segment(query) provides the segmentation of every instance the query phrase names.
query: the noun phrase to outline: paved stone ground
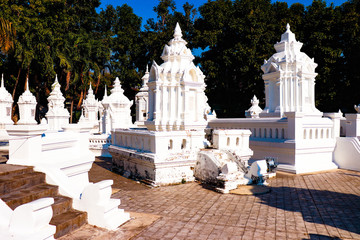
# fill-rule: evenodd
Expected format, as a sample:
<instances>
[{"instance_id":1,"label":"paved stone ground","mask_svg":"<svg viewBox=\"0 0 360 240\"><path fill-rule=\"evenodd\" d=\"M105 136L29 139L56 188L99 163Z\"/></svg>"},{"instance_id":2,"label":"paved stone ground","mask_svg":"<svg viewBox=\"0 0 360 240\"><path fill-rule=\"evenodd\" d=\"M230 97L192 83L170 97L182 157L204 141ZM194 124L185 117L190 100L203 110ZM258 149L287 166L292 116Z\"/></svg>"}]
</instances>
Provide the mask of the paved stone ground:
<instances>
[{"instance_id":1,"label":"paved stone ground","mask_svg":"<svg viewBox=\"0 0 360 240\"><path fill-rule=\"evenodd\" d=\"M113 177L115 192L112 197L121 198L122 204L119 206L127 211L147 214L154 216L160 216L154 222L133 233L131 239L272 239L360 239L360 172L340 170L304 175L298 175L278 173L276 178L270 180L271 192L261 195L249 196L217 193L196 182L157 188L151 188L122 177L105 169L111 169L111 162L107 159L98 159L90 172L90 180L95 181ZM110 239L122 239L119 234L119 238Z\"/></svg>"}]
</instances>

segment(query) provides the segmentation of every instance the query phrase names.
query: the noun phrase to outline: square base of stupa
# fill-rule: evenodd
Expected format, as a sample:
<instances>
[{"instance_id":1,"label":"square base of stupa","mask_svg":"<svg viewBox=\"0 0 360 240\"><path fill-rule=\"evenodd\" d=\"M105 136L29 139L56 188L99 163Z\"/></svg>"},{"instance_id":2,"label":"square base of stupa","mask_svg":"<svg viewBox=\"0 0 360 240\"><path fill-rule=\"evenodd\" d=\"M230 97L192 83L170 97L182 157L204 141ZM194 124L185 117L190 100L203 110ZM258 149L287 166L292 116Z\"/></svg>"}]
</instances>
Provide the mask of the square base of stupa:
<instances>
[{"instance_id":1,"label":"square base of stupa","mask_svg":"<svg viewBox=\"0 0 360 240\"><path fill-rule=\"evenodd\" d=\"M205 131L172 131L166 132L148 131L144 129L133 129L129 130L123 129L115 129L112 133L112 140L113 144L109 148L109 152L112 156L113 167L122 174L127 177L149 181L152 185L165 185L176 184L195 180L193 170L196 163L198 153L200 148L204 147Z\"/></svg>"}]
</instances>

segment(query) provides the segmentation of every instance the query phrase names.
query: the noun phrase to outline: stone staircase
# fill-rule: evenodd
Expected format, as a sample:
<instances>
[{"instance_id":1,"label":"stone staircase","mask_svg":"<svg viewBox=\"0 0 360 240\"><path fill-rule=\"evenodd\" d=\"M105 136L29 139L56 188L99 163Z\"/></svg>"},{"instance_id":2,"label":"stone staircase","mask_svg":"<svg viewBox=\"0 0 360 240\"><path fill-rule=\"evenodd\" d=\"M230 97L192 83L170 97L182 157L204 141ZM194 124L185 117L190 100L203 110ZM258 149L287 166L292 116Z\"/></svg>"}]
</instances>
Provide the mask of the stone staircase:
<instances>
[{"instance_id":1,"label":"stone staircase","mask_svg":"<svg viewBox=\"0 0 360 240\"><path fill-rule=\"evenodd\" d=\"M53 213L53 217L49 223L56 226L56 232L54 237L58 238L78 228L87 222L87 213L72 209L72 199L58 194L58 187L51 185L45 183L45 174L33 171L32 167L21 166L5 164L0 164L0 197L13 211L16 207L40 198L47 197L54 197L54 204L52 205Z\"/></svg>"}]
</instances>

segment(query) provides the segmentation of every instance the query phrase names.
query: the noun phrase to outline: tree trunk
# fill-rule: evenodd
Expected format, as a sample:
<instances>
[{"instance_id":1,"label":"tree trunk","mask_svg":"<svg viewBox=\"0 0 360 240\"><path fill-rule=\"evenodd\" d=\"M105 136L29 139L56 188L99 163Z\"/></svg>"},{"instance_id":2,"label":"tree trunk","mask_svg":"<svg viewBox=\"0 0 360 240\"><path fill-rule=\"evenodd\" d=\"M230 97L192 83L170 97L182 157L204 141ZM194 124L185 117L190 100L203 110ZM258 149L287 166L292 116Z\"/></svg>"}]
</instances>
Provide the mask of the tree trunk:
<instances>
[{"instance_id":1,"label":"tree trunk","mask_svg":"<svg viewBox=\"0 0 360 240\"><path fill-rule=\"evenodd\" d=\"M71 71L68 71L66 75L66 86L65 90L66 92L69 88L69 85L70 81Z\"/></svg>"},{"instance_id":2,"label":"tree trunk","mask_svg":"<svg viewBox=\"0 0 360 240\"><path fill-rule=\"evenodd\" d=\"M11 118L14 122L15 123L17 122L18 118L18 117L15 118L16 103L15 102L15 95L17 87L21 73L22 69L22 67L20 67L18 73L16 81L14 87L12 94L12 97L14 101L12 107Z\"/></svg>"},{"instance_id":3,"label":"tree trunk","mask_svg":"<svg viewBox=\"0 0 360 240\"><path fill-rule=\"evenodd\" d=\"M73 101L74 103L73 99L71 102L70 109L70 125L72 123L73 115Z\"/></svg>"},{"instance_id":4,"label":"tree trunk","mask_svg":"<svg viewBox=\"0 0 360 240\"><path fill-rule=\"evenodd\" d=\"M85 90L82 90L81 93L79 101L77 105L77 109L81 109L82 101L83 101L84 93Z\"/></svg>"},{"instance_id":5,"label":"tree trunk","mask_svg":"<svg viewBox=\"0 0 360 240\"><path fill-rule=\"evenodd\" d=\"M26 77L24 87L24 91L26 91L28 82L27 79L28 81L29 77L30 65L27 69Z\"/></svg>"},{"instance_id":6,"label":"tree trunk","mask_svg":"<svg viewBox=\"0 0 360 240\"><path fill-rule=\"evenodd\" d=\"M22 69L20 66L18 73L16 81L14 87L12 95L13 100L16 100L14 99L16 91L16 90L19 80Z\"/></svg>"}]
</instances>

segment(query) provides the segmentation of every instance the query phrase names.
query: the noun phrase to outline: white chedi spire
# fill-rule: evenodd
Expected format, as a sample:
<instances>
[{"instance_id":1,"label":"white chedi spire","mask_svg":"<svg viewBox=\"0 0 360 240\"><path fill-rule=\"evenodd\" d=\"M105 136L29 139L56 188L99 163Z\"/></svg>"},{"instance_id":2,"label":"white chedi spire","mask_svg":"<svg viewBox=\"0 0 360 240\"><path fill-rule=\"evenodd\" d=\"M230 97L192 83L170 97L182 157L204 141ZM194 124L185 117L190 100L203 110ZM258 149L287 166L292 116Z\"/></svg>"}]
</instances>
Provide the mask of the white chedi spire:
<instances>
[{"instance_id":1,"label":"white chedi spire","mask_svg":"<svg viewBox=\"0 0 360 240\"><path fill-rule=\"evenodd\" d=\"M302 43L297 41L294 34L290 29L290 25L288 24L285 31L281 36L281 41L275 44L274 47L276 51L261 67L261 68L264 73L262 77L265 85L265 91L266 105L263 112L260 115L260 117L284 117L286 112L301 112L308 116L320 116L321 112L315 107L315 78L317 74L315 71L317 64L307 55L301 51Z\"/></svg>"},{"instance_id":2,"label":"white chedi spire","mask_svg":"<svg viewBox=\"0 0 360 240\"><path fill-rule=\"evenodd\" d=\"M52 91L47 99L48 101L48 111L46 114L47 121L49 125L49 129L52 130L56 130L56 131L60 130L69 123L69 119L70 115L64 104L65 100L65 99L61 91L61 86L56 75L54 83L52 85Z\"/></svg>"},{"instance_id":3,"label":"white chedi spire","mask_svg":"<svg viewBox=\"0 0 360 240\"><path fill-rule=\"evenodd\" d=\"M140 92L145 91L149 90L148 89L147 82L148 84L149 76L148 65L146 65L146 70L144 76L142 77L143 83L142 81L142 86L140 90Z\"/></svg>"},{"instance_id":4,"label":"white chedi spire","mask_svg":"<svg viewBox=\"0 0 360 240\"><path fill-rule=\"evenodd\" d=\"M252 106L246 111L245 112L245 116L248 118L259 118L259 114L263 111L259 106L259 101L255 95L254 95L251 101Z\"/></svg>"},{"instance_id":5,"label":"white chedi spire","mask_svg":"<svg viewBox=\"0 0 360 240\"><path fill-rule=\"evenodd\" d=\"M177 22L174 32L174 38L169 41L167 46L166 44L165 46L162 53L161 58L166 62L170 60L176 59L179 61L186 61L191 62L194 58L194 57L191 52L186 46L187 42L183 39L182 38L182 32L180 27L178 23Z\"/></svg>"},{"instance_id":6,"label":"white chedi spire","mask_svg":"<svg viewBox=\"0 0 360 240\"><path fill-rule=\"evenodd\" d=\"M18 103L31 103L33 104L34 102L36 106L36 100L35 96L31 93L29 89L29 84L28 79L27 77L26 84L26 89L23 94L19 97Z\"/></svg>"},{"instance_id":7,"label":"white chedi spire","mask_svg":"<svg viewBox=\"0 0 360 240\"><path fill-rule=\"evenodd\" d=\"M111 94L108 96L105 95L101 103L108 114L111 120L111 125L110 129L121 128L128 128L132 127L131 111L131 107L134 101L130 101L124 94L124 91L121 86L119 78L117 77L114 82L114 86L111 90Z\"/></svg>"},{"instance_id":8,"label":"white chedi spire","mask_svg":"<svg viewBox=\"0 0 360 240\"><path fill-rule=\"evenodd\" d=\"M201 70L193 62L194 57L190 49L186 47L186 42L182 37L180 26L177 24L174 31L174 38L170 40L163 50L161 57L164 61L160 66L154 61L150 70L148 84L149 91L148 111L147 120L145 124L148 129L152 131L162 131L185 130L195 129L197 130L204 129L207 124L206 119L206 115L209 109L206 96L204 91L206 86L204 81L205 77ZM186 94L184 91L186 88Z\"/></svg>"},{"instance_id":9,"label":"white chedi spire","mask_svg":"<svg viewBox=\"0 0 360 240\"><path fill-rule=\"evenodd\" d=\"M98 132L98 119L99 105L101 105L94 95L91 82L90 82L89 86L88 93L85 98L82 105L82 110L83 108L81 119L80 117L79 123L90 122L93 126L93 130L91 131Z\"/></svg>"},{"instance_id":10,"label":"white chedi spire","mask_svg":"<svg viewBox=\"0 0 360 240\"><path fill-rule=\"evenodd\" d=\"M11 112L13 100L12 96L6 89L4 85L4 75L2 74L1 84L0 91L0 125L13 124L13 122L11 118Z\"/></svg>"},{"instance_id":11,"label":"white chedi spire","mask_svg":"<svg viewBox=\"0 0 360 240\"><path fill-rule=\"evenodd\" d=\"M281 36L281 42L297 42L295 36L295 34L290 30L290 26L288 22L286 26L286 31Z\"/></svg>"},{"instance_id":12,"label":"white chedi spire","mask_svg":"<svg viewBox=\"0 0 360 240\"><path fill-rule=\"evenodd\" d=\"M28 79L27 77L26 84L26 89L24 93L20 96L18 102L20 119L17 123L17 124L22 125L37 124L37 123L35 119L36 106L37 102L35 96L30 92Z\"/></svg>"},{"instance_id":13,"label":"white chedi spire","mask_svg":"<svg viewBox=\"0 0 360 240\"><path fill-rule=\"evenodd\" d=\"M182 37L182 33L179 23L176 23L176 26L174 31L174 35L173 35L175 39L180 38Z\"/></svg>"},{"instance_id":14,"label":"white chedi spire","mask_svg":"<svg viewBox=\"0 0 360 240\"><path fill-rule=\"evenodd\" d=\"M4 75L2 74L1 84L0 91L0 102L13 103L13 99L11 94L6 90L4 83Z\"/></svg>"}]
</instances>

